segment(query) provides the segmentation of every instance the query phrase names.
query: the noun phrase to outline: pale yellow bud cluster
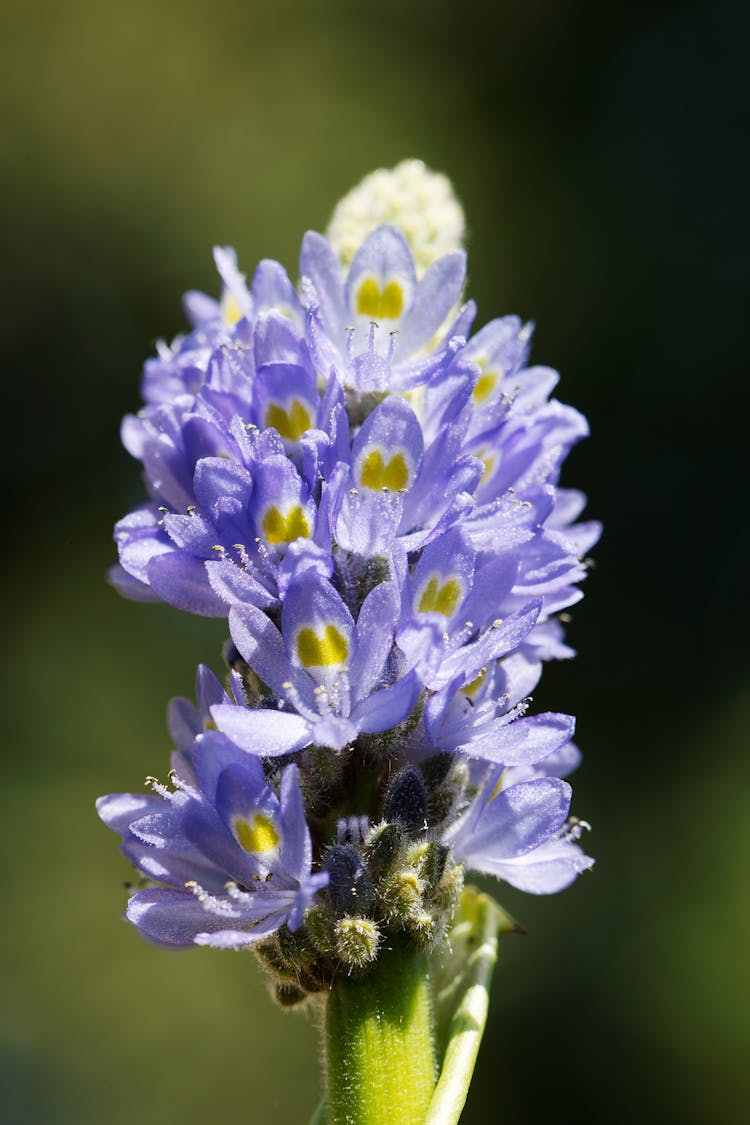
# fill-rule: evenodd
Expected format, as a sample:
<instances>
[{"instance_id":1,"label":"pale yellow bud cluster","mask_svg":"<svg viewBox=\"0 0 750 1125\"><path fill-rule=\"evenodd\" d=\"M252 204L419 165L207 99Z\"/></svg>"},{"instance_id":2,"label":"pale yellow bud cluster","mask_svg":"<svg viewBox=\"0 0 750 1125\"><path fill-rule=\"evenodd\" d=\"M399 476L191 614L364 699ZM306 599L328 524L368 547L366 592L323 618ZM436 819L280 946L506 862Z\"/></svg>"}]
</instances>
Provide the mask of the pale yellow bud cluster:
<instances>
[{"instance_id":1,"label":"pale yellow bud cluster","mask_svg":"<svg viewBox=\"0 0 750 1125\"><path fill-rule=\"evenodd\" d=\"M423 274L430 264L445 253L462 247L465 235L465 222L463 210L454 193L450 180L444 174L432 172L420 160L404 160L393 169L380 169L368 175L338 202L327 231L327 236L335 252L345 265L349 265L365 237L379 225L387 223L397 226L403 233L413 254L418 274Z\"/></svg>"}]
</instances>

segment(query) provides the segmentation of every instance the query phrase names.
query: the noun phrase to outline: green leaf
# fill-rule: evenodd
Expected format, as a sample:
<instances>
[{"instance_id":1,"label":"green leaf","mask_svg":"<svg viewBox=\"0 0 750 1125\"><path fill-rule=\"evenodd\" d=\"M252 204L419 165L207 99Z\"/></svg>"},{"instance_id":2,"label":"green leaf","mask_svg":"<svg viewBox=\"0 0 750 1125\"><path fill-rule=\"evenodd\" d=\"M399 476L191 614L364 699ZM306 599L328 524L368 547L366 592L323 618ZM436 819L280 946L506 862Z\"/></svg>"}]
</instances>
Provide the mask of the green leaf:
<instances>
[{"instance_id":1,"label":"green leaf","mask_svg":"<svg viewBox=\"0 0 750 1125\"><path fill-rule=\"evenodd\" d=\"M438 1059L442 1059L440 1075L423 1125L456 1125L465 1104L488 1013L490 984L496 960L499 933L521 932L517 923L489 896L467 886L462 894L450 934L451 952L447 955L433 957L432 973Z\"/></svg>"}]
</instances>

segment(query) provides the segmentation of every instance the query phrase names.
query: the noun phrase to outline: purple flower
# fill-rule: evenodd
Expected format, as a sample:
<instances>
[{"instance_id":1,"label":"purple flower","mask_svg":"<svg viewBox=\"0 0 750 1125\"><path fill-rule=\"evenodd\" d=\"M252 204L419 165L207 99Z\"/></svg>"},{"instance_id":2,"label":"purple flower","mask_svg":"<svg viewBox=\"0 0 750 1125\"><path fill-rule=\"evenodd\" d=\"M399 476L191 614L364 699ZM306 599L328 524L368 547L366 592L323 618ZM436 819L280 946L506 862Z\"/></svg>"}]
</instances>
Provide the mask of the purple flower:
<instances>
[{"instance_id":1,"label":"purple flower","mask_svg":"<svg viewBox=\"0 0 750 1125\"><path fill-rule=\"evenodd\" d=\"M304 238L300 258L300 269L310 314L310 347L320 370L327 371L332 367L341 372L344 385L362 393L402 390L422 384L445 360L450 339L465 335L473 317L473 306L465 307L441 336L441 328L461 296L467 263L463 251L451 251L435 261L418 281L413 256L402 233L395 227L383 224L366 237L346 274L328 242L320 235L310 231ZM433 337L440 337L435 347Z\"/></svg>"},{"instance_id":2,"label":"purple flower","mask_svg":"<svg viewBox=\"0 0 750 1125\"><path fill-rule=\"evenodd\" d=\"M468 869L495 876L522 890L537 894L554 893L565 888L583 871L589 869L593 863L574 841L580 836L578 825L567 826L572 788L559 778L540 778L514 784L507 788L501 788L501 774L494 770L486 779L479 794L466 812L445 834L444 841L451 846L456 856Z\"/></svg>"},{"instance_id":3,"label":"purple flower","mask_svg":"<svg viewBox=\"0 0 750 1125\"><path fill-rule=\"evenodd\" d=\"M280 631L263 612L250 606L234 606L230 614L230 629L239 653L279 702L279 709L252 709L240 705L218 704L210 710L219 728L246 750L270 757L290 753L312 744L339 750L354 742L358 734L381 732L397 726L413 711L421 688L417 677L407 674L389 682L387 665L391 655L398 600L393 583L380 583L366 596L355 622L343 599L326 579L309 571L288 588L283 604Z\"/></svg>"},{"instance_id":4,"label":"purple flower","mask_svg":"<svg viewBox=\"0 0 750 1125\"><path fill-rule=\"evenodd\" d=\"M175 790L156 785L156 795L114 794L100 799L96 807L105 823L122 836L122 852L144 876L160 885L138 891L130 900L126 915L148 939L165 946L211 945L226 948L239 948L256 943L286 924L292 932L300 927L307 906L327 883L326 873L311 874L312 848L295 765L290 765L282 773L278 795L266 782L261 760L242 751L215 731L198 737L190 754L191 775L175 776Z\"/></svg>"},{"instance_id":5,"label":"purple flower","mask_svg":"<svg viewBox=\"0 0 750 1125\"><path fill-rule=\"evenodd\" d=\"M577 844L581 825L569 819L571 788L563 779L578 763L573 717L560 712L532 713L530 698L546 660L569 658L560 614L576 602L600 525L580 519L585 497L558 484L566 454L589 431L584 417L552 396L559 376L548 367L529 366L532 326L513 316L492 320L471 337L475 305L461 304L467 263L460 247L411 248L398 224L369 222L354 248L349 220L340 214L333 243L310 231L302 241L299 291L278 262L262 261L248 286L231 248L214 251L222 286L218 300L192 291L184 302L193 329L145 364L142 410L123 421L122 441L142 466L148 499L116 525L119 563L111 579L129 597L163 600L187 612L228 619L228 688L204 667L198 670L196 706L183 699L169 705L174 788L102 798L99 814L122 836L122 851L152 884L132 897L127 916L151 939L165 945L262 946L275 971L320 987L345 966L359 970L376 956L382 928L401 929L425 946L437 942L448 924L465 869L490 874L536 894L559 890L592 864ZM343 230L348 253L336 257Z\"/></svg>"}]
</instances>

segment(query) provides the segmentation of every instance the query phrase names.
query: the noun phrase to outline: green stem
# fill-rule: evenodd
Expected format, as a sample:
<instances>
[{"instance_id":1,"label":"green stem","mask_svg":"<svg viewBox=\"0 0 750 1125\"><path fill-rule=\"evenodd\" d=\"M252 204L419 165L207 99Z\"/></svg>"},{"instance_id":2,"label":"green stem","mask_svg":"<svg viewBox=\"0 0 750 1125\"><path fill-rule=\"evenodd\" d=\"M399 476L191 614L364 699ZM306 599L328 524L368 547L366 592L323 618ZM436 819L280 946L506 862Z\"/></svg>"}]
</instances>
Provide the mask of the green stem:
<instances>
[{"instance_id":1,"label":"green stem","mask_svg":"<svg viewBox=\"0 0 750 1125\"><path fill-rule=\"evenodd\" d=\"M382 951L371 972L360 981L343 975L336 978L327 1001L325 1030L326 1038L329 1120L332 1125L422 1125L435 1087L435 1066L431 990L426 956L399 939L393 939L391 948Z\"/></svg>"}]
</instances>

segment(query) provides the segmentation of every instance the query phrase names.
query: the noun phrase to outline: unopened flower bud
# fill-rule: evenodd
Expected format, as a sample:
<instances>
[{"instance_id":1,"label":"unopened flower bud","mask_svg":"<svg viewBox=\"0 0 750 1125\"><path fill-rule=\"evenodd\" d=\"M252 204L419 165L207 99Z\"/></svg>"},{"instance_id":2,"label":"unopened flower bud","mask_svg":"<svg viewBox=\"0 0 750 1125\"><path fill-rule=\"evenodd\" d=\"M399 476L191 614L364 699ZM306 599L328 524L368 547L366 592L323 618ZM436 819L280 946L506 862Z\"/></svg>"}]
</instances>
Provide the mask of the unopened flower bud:
<instances>
[{"instance_id":1,"label":"unopened flower bud","mask_svg":"<svg viewBox=\"0 0 750 1125\"><path fill-rule=\"evenodd\" d=\"M409 919L407 925L408 930L420 945L427 945L433 942L440 932L440 928L435 917L431 911L423 909L413 913Z\"/></svg>"},{"instance_id":2,"label":"unopened flower bud","mask_svg":"<svg viewBox=\"0 0 750 1125\"><path fill-rule=\"evenodd\" d=\"M464 884L464 869L462 865L450 862L445 865L444 871L432 894L432 898L437 908L451 914L456 906Z\"/></svg>"},{"instance_id":3,"label":"unopened flower bud","mask_svg":"<svg viewBox=\"0 0 750 1125\"><path fill-rule=\"evenodd\" d=\"M425 786L420 771L414 767L408 765L394 777L389 786L385 798L383 811L385 819L399 822L409 834L415 835L426 827L426 818L427 800Z\"/></svg>"},{"instance_id":4,"label":"unopened flower bud","mask_svg":"<svg viewBox=\"0 0 750 1125\"><path fill-rule=\"evenodd\" d=\"M413 252L416 265L421 273L440 256L462 246L465 230L465 218L449 179L443 174L433 172L417 159L403 160L394 169L380 169L368 175L343 198L336 207L327 232L330 242L343 262L349 264L366 235L382 223L393 223L402 230Z\"/></svg>"},{"instance_id":5,"label":"unopened flower bud","mask_svg":"<svg viewBox=\"0 0 750 1125\"><path fill-rule=\"evenodd\" d=\"M424 889L424 882L413 868L406 868L395 873L382 881L379 888L381 899L386 913L389 917L402 919L407 918L416 910L421 907L422 896Z\"/></svg>"},{"instance_id":6,"label":"unopened flower bud","mask_svg":"<svg viewBox=\"0 0 750 1125\"><path fill-rule=\"evenodd\" d=\"M368 866L376 878L385 874L396 865L400 857L404 839L404 833L400 824L385 822L374 827L368 836L364 851Z\"/></svg>"},{"instance_id":7,"label":"unopened flower bud","mask_svg":"<svg viewBox=\"0 0 750 1125\"><path fill-rule=\"evenodd\" d=\"M333 953L335 949L335 933L336 917L332 911L323 906L312 906L305 915L304 926L310 941L317 951L325 955Z\"/></svg>"},{"instance_id":8,"label":"unopened flower bud","mask_svg":"<svg viewBox=\"0 0 750 1125\"><path fill-rule=\"evenodd\" d=\"M305 991L294 984L288 983L277 983L274 988L274 997L277 1003L283 1008L295 1007L304 1001L308 995Z\"/></svg>"},{"instance_id":9,"label":"unopened flower bud","mask_svg":"<svg viewBox=\"0 0 750 1125\"><path fill-rule=\"evenodd\" d=\"M295 980L298 975L298 967L284 955L280 947L279 938L279 930L273 936L254 946L254 952L264 969L270 972L277 981L288 982Z\"/></svg>"},{"instance_id":10,"label":"unopened flower bud","mask_svg":"<svg viewBox=\"0 0 750 1125\"><path fill-rule=\"evenodd\" d=\"M336 951L340 959L345 963L353 967L359 968L374 960L377 955L380 942L380 935L377 925L372 919L355 916L348 916L339 920L336 925Z\"/></svg>"},{"instance_id":11,"label":"unopened flower bud","mask_svg":"<svg viewBox=\"0 0 750 1125\"><path fill-rule=\"evenodd\" d=\"M406 854L406 862L416 870L426 881L430 888L436 887L443 874L450 850L446 845L433 841L424 840L410 846Z\"/></svg>"},{"instance_id":12,"label":"unopened flower bud","mask_svg":"<svg viewBox=\"0 0 750 1125\"><path fill-rule=\"evenodd\" d=\"M324 861L324 868L329 874L328 894L334 910L340 914L363 913L370 909L373 899L372 879L358 852L349 845L334 845L327 851Z\"/></svg>"}]
</instances>

